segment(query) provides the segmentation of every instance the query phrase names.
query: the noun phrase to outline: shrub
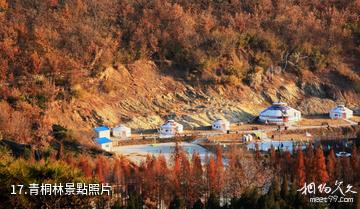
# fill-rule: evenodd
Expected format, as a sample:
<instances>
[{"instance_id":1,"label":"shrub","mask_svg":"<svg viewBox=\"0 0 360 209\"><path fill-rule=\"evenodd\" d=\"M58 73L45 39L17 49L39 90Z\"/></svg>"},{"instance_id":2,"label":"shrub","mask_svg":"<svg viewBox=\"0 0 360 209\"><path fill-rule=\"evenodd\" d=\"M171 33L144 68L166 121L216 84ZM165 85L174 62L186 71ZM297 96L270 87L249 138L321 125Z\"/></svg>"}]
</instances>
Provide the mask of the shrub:
<instances>
[{"instance_id":1,"label":"shrub","mask_svg":"<svg viewBox=\"0 0 360 209\"><path fill-rule=\"evenodd\" d=\"M84 97L86 92L80 85L76 85L72 87L70 92L70 96L75 98L79 99Z\"/></svg>"},{"instance_id":2,"label":"shrub","mask_svg":"<svg viewBox=\"0 0 360 209\"><path fill-rule=\"evenodd\" d=\"M68 134L68 130L62 126L58 124L54 124L53 126L52 124L52 135L53 135L55 139L62 140L66 139Z\"/></svg>"}]
</instances>

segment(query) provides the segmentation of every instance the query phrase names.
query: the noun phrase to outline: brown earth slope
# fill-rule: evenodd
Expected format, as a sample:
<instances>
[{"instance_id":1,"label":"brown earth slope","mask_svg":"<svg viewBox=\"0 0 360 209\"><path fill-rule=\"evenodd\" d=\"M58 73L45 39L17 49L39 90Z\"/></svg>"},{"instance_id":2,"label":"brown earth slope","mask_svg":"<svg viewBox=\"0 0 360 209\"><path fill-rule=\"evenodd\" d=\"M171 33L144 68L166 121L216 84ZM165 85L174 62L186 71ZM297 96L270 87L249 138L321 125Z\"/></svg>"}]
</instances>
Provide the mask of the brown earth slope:
<instances>
[{"instance_id":1,"label":"brown earth slope","mask_svg":"<svg viewBox=\"0 0 360 209\"><path fill-rule=\"evenodd\" d=\"M272 102L280 101L287 102L294 107L299 108L303 114L320 114L325 113L337 103L347 101L348 106L355 109L359 107L360 96L352 91L343 91L333 92L335 97L333 100L326 98L321 98L322 90L317 82L297 84L290 74L285 73L280 75L273 74L261 75L259 83L254 88L244 85L236 87L231 86L199 87L192 87L184 82L165 75L159 71L151 61L137 61L136 63L126 66L109 67L99 76L78 87L79 94L78 98L69 103L52 102L46 113L47 121L51 124L60 124L74 132L83 142L90 141L92 134L92 128L97 125L104 124L110 126L114 126L120 123L124 123L134 129L141 129L156 128L168 118L175 118L187 128L210 124L215 118L224 117L233 122L246 122L257 116L260 111ZM313 91L310 95L308 91Z\"/></svg>"}]
</instances>

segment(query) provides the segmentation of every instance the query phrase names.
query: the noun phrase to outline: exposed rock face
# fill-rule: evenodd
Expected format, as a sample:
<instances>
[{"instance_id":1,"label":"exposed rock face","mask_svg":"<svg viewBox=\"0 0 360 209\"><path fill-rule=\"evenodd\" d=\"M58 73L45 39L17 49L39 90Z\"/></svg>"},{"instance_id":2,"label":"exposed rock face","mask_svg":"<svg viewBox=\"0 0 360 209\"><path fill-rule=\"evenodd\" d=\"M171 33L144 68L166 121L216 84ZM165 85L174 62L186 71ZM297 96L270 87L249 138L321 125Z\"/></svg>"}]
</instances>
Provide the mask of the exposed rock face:
<instances>
[{"instance_id":1,"label":"exposed rock face","mask_svg":"<svg viewBox=\"0 0 360 209\"><path fill-rule=\"evenodd\" d=\"M303 115L312 114L323 114L328 112L340 98L346 99L351 98L353 102L352 109L359 108L359 94L350 93L344 93L331 87L331 86L308 81L298 85L293 75L289 75L281 71L267 75L263 73L258 73L251 86L241 84L237 87L231 86L216 85L207 87L199 86L192 86L183 82L162 74L153 63L146 61L139 61L134 64L126 66L109 67L97 78L82 86L84 93L70 104L53 103L46 114L50 124L60 124L76 132L86 140L90 140L93 126L102 124L113 126L123 123L132 128L141 132L144 129L156 129L167 119L172 118L183 124L185 128L190 129L199 126L209 126L216 118L226 118L232 123L249 121L269 105L274 102L282 101L302 111Z\"/></svg>"},{"instance_id":2,"label":"exposed rock face","mask_svg":"<svg viewBox=\"0 0 360 209\"><path fill-rule=\"evenodd\" d=\"M324 99L316 97L310 97L312 98L305 99L299 103L298 109L303 113L301 114L308 115L325 114L329 113L329 110L333 108L337 104L332 100L328 99Z\"/></svg>"},{"instance_id":3,"label":"exposed rock face","mask_svg":"<svg viewBox=\"0 0 360 209\"><path fill-rule=\"evenodd\" d=\"M302 84L302 88L304 91L304 93L310 96L312 96L322 98L326 98L327 94L327 93L323 85L318 83L314 83L316 82L312 83L304 83Z\"/></svg>"}]
</instances>

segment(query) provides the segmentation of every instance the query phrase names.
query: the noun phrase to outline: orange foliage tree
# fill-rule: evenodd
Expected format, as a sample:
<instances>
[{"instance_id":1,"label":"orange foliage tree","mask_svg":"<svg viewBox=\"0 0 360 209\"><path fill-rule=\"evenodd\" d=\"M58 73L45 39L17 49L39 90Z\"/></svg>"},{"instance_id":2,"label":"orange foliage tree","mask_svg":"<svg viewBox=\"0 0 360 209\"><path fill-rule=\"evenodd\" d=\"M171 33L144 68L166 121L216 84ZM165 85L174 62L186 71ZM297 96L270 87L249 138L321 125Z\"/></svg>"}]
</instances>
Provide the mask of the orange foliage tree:
<instances>
[{"instance_id":1,"label":"orange foliage tree","mask_svg":"<svg viewBox=\"0 0 360 209\"><path fill-rule=\"evenodd\" d=\"M316 179L318 183L324 183L328 182L329 178L329 176L327 172L326 163L326 162L323 150L321 146L319 146L316 148L315 161L315 165Z\"/></svg>"},{"instance_id":2,"label":"orange foliage tree","mask_svg":"<svg viewBox=\"0 0 360 209\"><path fill-rule=\"evenodd\" d=\"M297 152L296 169L296 183L299 188L302 188L300 187L304 186L306 179L305 168L305 164L304 155L301 149Z\"/></svg>"}]
</instances>

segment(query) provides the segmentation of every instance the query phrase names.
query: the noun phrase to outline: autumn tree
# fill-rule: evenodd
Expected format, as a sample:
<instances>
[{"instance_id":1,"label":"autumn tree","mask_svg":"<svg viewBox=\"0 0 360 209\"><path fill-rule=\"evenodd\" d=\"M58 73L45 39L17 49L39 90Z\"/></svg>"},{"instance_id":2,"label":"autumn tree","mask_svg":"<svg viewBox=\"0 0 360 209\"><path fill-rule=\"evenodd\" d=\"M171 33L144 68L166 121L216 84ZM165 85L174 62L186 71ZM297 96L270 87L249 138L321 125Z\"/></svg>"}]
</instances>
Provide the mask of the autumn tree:
<instances>
[{"instance_id":1,"label":"autumn tree","mask_svg":"<svg viewBox=\"0 0 360 209\"><path fill-rule=\"evenodd\" d=\"M297 186L300 188L303 186L304 186L306 179L305 166L305 162L303 153L301 149L297 151L296 168L296 178L295 176Z\"/></svg>"},{"instance_id":2,"label":"autumn tree","mask_svg":"<svg viewBox=\"0 0 360 209\"><path fill-rule=\"evenodd\" d=\"M102 183L106 183L106 171L108 171L104 168L108 167L108 164L106 160L103 156L98 156L96 162L95 174L98 181Z\"/></svg>"},{"instance_id":3,"label":"autumn tree","mask_svg":"<svg viewBox=\"0 0 360 209\"><path fill-rule=\"evenodd\" d=\"M349 157L344 157L346 158L341 158L340 161L342 165L342 180L345 182L352 182L353 178L355 174L354 170L352 169L351 160Z\"/></svg>"},{"instance_id":4,"label":"autumn tree","mask_svg":"<svg viewBox=\"0 0 360 209\"><path fill-rule=\"evenodd\" d=\"M216 149L216 179L215 177L216 183L215 187L216 189L216 194L220 195L221 192L223 187L224 181L224 169L222 153L222 148L219 146L217 146Z\"/></svg>"},{"instance_id":5,"label":"autumn tree","mask_svg":"<svg viewBox=\"0 0 360 209\"><path fill-rule=\"evenodd\" d=\"M327 171L329 176L329 180L330 182L334 182L335 180L335 169L336 159L333 148L331 148L329 154L328 153L327 164Z\"/></svg>"},{"instance_id":6,"label":"autumn tree","mask_svg":"<svg viewBox=\"0 0 360 209\"><path fill-rule=\"evenodd\" d=\"M204 178L203 173L204 173L202 165L200 155L199 157L199 153L195 152L193 152L191 160L191 170L192 184L193 192L192 201L196 201L196 200L200 199L205 191Z\"/></svg>"},{"instance_id":7,"label":"autumn tree","mask_svg":"<svg viewBox=\"0 0 360 209\"><path fill-rule=\"evenodd\" d=\"M215 157L211 155L207 164L206 169L206 173L208 188L208 192L211 194L216 195L217 193L216 183L217 181L216 179L217 175L216 166L216 162L214 158Z\"/></svg>"},{"instance_id":8,"label":"autumn tree","mask_svg":"<svg viewBox=\"0 0 360 209\"><path fill-rule=\"evenodd\" d=\"M282 154L281 161L281 165L282 163L281 168L282 168L284 173L288 175L292 169L292 160L290 152L287 150Z\"/></svg>"},{"instance_id":9,"label":"autumn tree","mask_svg":"<svg viewBox=\"0 0 360 209\"><path fill-rule=\"evenodd\" d=\"M83 172L86 177L91 178L93 175L92 169L88 159L89 158L83 155L81 157L80 155L79 162L78 167L79 167L82 172Z\"/></svg>"},{"instance_id":10,"label":"autumn tree","mask_svg":"<svg viewBox=\"0 0 360 209\"><path fill-rule=\"evenodd\" d=\"M356 171L360 168L359 157L357 148L355 144L354 143L352 147L351 158L351 164L354 176L352 177L356 178L354 180L358 178L359 176L360 178L360 175Z\"/></svg>"},{"instance_id":11,"label":"autumn tree","mask_svg":"<svg viewBox=\"0 0 360 209\"><path fill-rule=\"evenodd\" d=\"M157 194L157 204L159 208L163 204L162 201L168 202L169 201L171 196L166 192L170 189L169 174L169 169L167 165L166 159L164 155L159 155L156 162L155 169L155 180L157 184L156 186Z\"/></svg>"},{"instance_id":12,"label":"autumn tree","mask_svg":"<svg viewBox=\"0 0 360 209\"><path fill-rule=\"evenodd\" d=\"M315 162L316 181L319 183L324 183L328 182L329 178L329 176L327 172L325 156L324 155L323 150L321 146L316 147Z\"/></svg>"},{"instance_id":13,"label":"autumn tree","mask_svg":"<svg viewBox=\"0 0 360 209\"><path fill-rule=\"evenodd\" d=\"M226 169L225 182L225 195L229 195L227 196L231 198L239 197L241 193L243 188L242 181L245 177L242 166L240 160L241 157L238 152L238 148L232 147L229 154L229 163Z\"/></svg>"},{"instance_id":14,"label":"autumn tree","mask_svg":"<svg viewBox=\"0 0 360 209\"><path fill-rule=\"evenodd\" d=\"M309 144L306 149L305 166L306 178L307 182L315 182L316 178L316 174L315 167L317 162L316 161L314 156L314 152L313 148L311 144Z\"/></svg>"},{"instance_id":15,"label":"autumn tree","mask_svg":"<svg viewBox=\"0 0 360 209\"><path fill-rule=\"evenodd\" d=\"M122 172L121 167L121 163L119 158L116 158L114 161L112 175L112 182L117 183L115 184L120 184L121 180L121 174Z\"/></svg>"},{"instance_id":16,"label":"autumn tree","mask_svg":"<svg viewBox=\"0 0 360 209\"><path fill-rule=\"evenodd\" d=\"M179 177L181 174L181 149L178 145L177 142L173 153L172 154L173 165L171 173L172 173L172 180L175 193L176 192L180 191L180 187L181 181L179 178Z\"/></svg>"},{"instance_id":17,"label":"autumn tree","mask_svg":"<svg viewBox=\"0 0 360 209\"><path fill-rule=\"evenodd\" d=\"M192 197L194 193L192 185L193 184L191 176L188 174L191 174L191 168L189 160L186 154L184 153L183 152L181 164L182 165L180 178L181 180L181 186L182 196L183 196L185 201L186 207L191 207L192 204L194 200L193 201Z\"/></svg>"},{"instance_id":18,"label":"autumn tree","mask_svg":"<svg viewBox=\"0 0 360 209\"><path fill-rule=\"evenodd\" d=\"M158 182L155 177L155 168L156 162L157 160L155 156L152 156L148 154L144 163L143 161L139 168L139 173L141 180L141 186L143 190L143 194L142 195L148 200L146 204L150 207L154 207L156 205L157 195L158 194L157 187Z\"/></svg>"},{"instance_id":19,"label":"autumn tree","mask_svg":"<svg viewBox=\"0 0 360 209\"><path fill-rule=\"evenodd\" d=\"M273 167L276 168L279 166L279 159L278 154L274 147L274 146L271 145L269 152L270 158L270 162Z\"/></svg>"}]
</instances>

